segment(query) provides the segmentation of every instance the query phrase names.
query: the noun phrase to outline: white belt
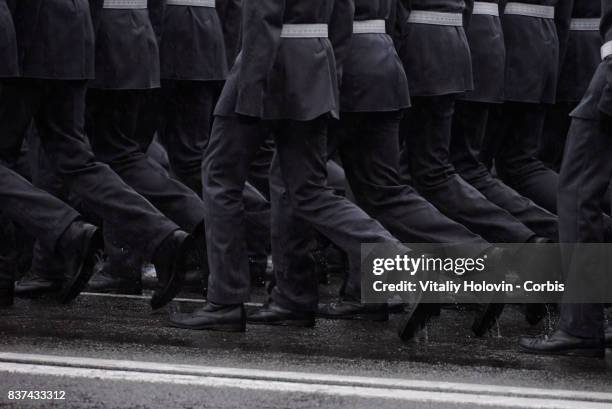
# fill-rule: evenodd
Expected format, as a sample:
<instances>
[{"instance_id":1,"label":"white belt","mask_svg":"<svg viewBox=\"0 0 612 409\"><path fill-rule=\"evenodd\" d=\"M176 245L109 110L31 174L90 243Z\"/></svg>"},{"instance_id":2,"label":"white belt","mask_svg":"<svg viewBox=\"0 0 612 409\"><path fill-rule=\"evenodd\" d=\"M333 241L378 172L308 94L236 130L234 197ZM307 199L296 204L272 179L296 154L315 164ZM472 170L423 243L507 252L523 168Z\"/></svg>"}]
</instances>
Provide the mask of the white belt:
<instances>
[{"instance_id":1,"label":"white belt","mask_svg":"<svg viewBox=\"0 0 612 409\"><path fill-rule=\"evenodd\" d=\"M463 15L459 13L438 12L418 10L412 10L408 19L408 23L437 25L446 26L463 26Z\"/></svg>"},{"instance_id":2,"label":"white belt","mask_svg":"<svg viewBox=\"0 0 612 409\"><path fill-rule=\"evenodd\" d=\"M386 34L386 24L385 20L364 20L362 21L354 21L353 26L353 34Z\"/></svg>"},{"instance_id":3,"label":"white belt","mask_svg":"<svg viewBox=\"0 0 612 409\"><path fill-rule=\"evenodd\" d=\"M104 0L103 7L105 9L147 9L147 0Z\"/></svg>"},{"instance_id":4,"label":"white belt","mask_svg":"<svg viewBox=\"0 0 612 409\"><path fill-rule=\"evenodd\" d=\"M216 0L167 0L166 4L169 6L185 6L202 7L215 8Z\"/></svg>"},{"instance_id":5,"label":"white belt","mask_svg":"<svg viewBox=\"0 0 612 409\"><path fill-rule=\"evenodd\" d=\"M555 15L555 10L554 6L550 6L538 5L515 2L509 2L505 9L504 14L513 15L517 15L540 18L547 19L554 19Z\"/></svg>"},{"instance_id":6,"label":"white belt","mask_svg":"<svg viewBox=\"0 0 612 409\"><path fill-rule=\"evenodd\" d=\"M328 38L328 24L284 24L282 28L281 38Z\"/></svg>"},{"instance_id":7,"label":"white belt","mask_svg":"<svg viewBox=\"0 0 612 409\"><path fill-rule=\"evenodd\" d=\"M482 15L499 16L499 8L498 4L494 3L486 2L474 2L473 15Z\"/></svg>"},{"instance_id":8,"label":"white belt","mask_svg":"<svg viewBox=\"0 0 612 409\"><path fill-rule=\"evenodd\" d=\"M570 27L570 31L599 31L600 22L600 18L577 18L571 20Z\"/></svg>"},{"instance_id":9,"label":"white belt","mask_svg":"<svg viewBox=\"0 0 612 409\"><path fill-rule=\"evenodd\" d=\"M612 55L612 41L610 41L606 43L601 47L601 54L602 60L611 55Z\"/></svg>"}]
</instances>

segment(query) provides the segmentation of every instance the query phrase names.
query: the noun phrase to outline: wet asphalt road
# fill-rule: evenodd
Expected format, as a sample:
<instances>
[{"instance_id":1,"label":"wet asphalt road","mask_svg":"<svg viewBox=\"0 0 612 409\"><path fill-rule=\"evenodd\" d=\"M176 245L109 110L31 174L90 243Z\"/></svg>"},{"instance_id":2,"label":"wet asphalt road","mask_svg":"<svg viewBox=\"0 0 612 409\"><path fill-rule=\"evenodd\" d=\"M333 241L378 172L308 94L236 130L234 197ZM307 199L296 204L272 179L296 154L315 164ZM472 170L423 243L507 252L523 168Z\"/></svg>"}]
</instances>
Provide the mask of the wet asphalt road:
<instances>
[{"instance_id":1,"label":"wet asphalt road","mask_svg":"<svg viewBox=\"0 0 612 409\"><path fill-rule=\"evenodd\" d=\"M187 331L167 327L167 311L151 313L146 300L114 298L84 295L69 306L59 306L51 300L18 300L13 308L0 311L0 353L11 353L76 357L227 368L241 368L311 374L331 374L339 378L357 376L372 379L401 379L427 381L431 384L451 382L473 385L495 385L612 393L612 351L608 350L606 360L533 356L517 352L516 341L521 334L540 334L551 321L546 321L535 327L529 327L518 308L507 308L497 330L485 338L474 338L469 331L472 316L469 311L445 310L414 343L403 345L394 332L399 318L396 314L388 323L351 322L319 320L315 328L302 329L250 326L245 334ZM191 384L192 380L151 381L145 374L143 379L126 381L93 374L73 374L71 378L48 374L45 369L9 371L0 363L0 407L70 407L112 408L116 407L179 408L373 408L472 408L480 406L451 400L447 402L416 402L333 391L320 393L308 383L305 390L286 390L268 385L251 387L227 384L211 386L208 382ZM8 401L8 390L65 390L65 401ZM169 309L186 311L201 305L193 302L174 302ZM612 408L612 400L602 405Z\"/></svg>"}]
</instances>

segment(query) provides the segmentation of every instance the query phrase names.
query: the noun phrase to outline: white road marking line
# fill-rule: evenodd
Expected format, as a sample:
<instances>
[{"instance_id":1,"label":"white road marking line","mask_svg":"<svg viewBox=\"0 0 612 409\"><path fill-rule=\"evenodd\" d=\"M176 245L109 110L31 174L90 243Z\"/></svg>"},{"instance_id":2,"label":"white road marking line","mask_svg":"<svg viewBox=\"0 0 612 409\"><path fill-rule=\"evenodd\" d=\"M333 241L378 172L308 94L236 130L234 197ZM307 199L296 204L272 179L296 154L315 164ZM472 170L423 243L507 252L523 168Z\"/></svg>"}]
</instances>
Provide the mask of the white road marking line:
<instances>
[{"instance_id":1,"label":"white road marking line","mask_svg":"<svg viewBox=\"0 0 612 409\"><path fill-rule=\"evenodd\" d=\"M483 407L534 409L610 409L609 403L554 399L531 398L444 392L420 391L412 390L314 384L277 381L269 381L222 377L168 374L142 372L78 368L37 365L2 363L0 367L0 371L16 374L78 378L112 381L121 381L181 385L192 385L219 388L234 388L247 390L268 391L279 393L302 393L307 394L394 400L428 403L440 403L474 405Z\"/></svg>"},{"instance_id":2,"label":"white road marking line","mask_svg":"<svg viewBox=\"0 0 612 409\"><path fill-rule=\"evenodd\" d=\"M13 372L27 374L64 376L147 382L186 384L283 392L302 392L370 398L384 398L415 401L475 404L479 405L528 408L610 408L612 404L612 393L562 390L446 382L437 382L405 379L379 378L265 370L172 364L162 363L29 354L9 353L0 353L0 372Z\"/></svg>"},{"instance_id":3,"label":"white road marking line","mask_svg":"<svg viewBox=\"0 0 612 409\"><path fill-rule=\"evenodd\" d=\"M143 300L147 301L151 299L151 296L145 295L138 295L116 294L94 293L86 292L82 292L79 296L109 298L122 299ZM201 298L197 299L193 298L174 298L173 301L178 302L193 303L197 303L202 304L206 303L206 299ZM245 303L245 306L252 307L260 307L264 305L261 303Z\"/></svg>"}]
</instances>

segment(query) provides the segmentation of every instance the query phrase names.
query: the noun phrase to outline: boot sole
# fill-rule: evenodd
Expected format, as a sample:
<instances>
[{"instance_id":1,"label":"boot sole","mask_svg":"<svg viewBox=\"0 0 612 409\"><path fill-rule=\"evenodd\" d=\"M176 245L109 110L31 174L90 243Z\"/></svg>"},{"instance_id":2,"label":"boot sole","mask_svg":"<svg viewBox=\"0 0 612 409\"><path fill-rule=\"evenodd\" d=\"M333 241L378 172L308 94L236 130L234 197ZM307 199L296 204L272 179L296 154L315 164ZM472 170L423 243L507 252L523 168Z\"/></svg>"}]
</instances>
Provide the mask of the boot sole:
<instances>
[{"instance_id":1,"label":"boot sole","mask_svg":"<svg viewBox=\"0 0 612 409\"><path fill-rule=\"evenodd\" d=\"M96 261L95 256L96 252L104 247L104 241L100 230L96 228L90 231L88 236L83 244L83 258L74 275L73 276L60 293L59 298L60 303L67 304L73 300L82 292L93 275Z\"/></svg>"},{"instance_id":2,"label":"boot sole","mask_svg":"<svg viewBox=\"0 0 612 409\"><path fill-rule=\"evenodd\" d=\"M150 304L153 310L157 310L169 304L178 294L181 290L185 281L185 263L187 251L195 249L196 243L192 236L187 236L181 244L172 264L172 271L171 276L166 286L160 291L154 293L151 299Z\"/></svg>"}]
</instances>

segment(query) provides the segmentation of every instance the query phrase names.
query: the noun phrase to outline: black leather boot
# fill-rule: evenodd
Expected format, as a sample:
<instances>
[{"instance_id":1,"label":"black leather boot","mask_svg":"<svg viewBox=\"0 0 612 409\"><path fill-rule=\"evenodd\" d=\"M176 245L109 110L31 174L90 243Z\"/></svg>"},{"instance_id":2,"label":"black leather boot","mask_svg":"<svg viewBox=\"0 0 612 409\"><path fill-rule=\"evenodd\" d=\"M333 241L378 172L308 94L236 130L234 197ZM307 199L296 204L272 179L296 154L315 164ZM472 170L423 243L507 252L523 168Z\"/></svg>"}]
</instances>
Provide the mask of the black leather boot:
<instances>
[{"instance_id":1,"label":"black leather boot","mask_svg":"<svg viewBox=\"0 0 612 409\"><path fill-rule=\"evenodd\" d=\"M142 295L142 285L139 277L120 277L110 273L103 269L94 274L90 280L86 288L87 291L96 293L111 294Z\"/></svg>"},{"instance_id":2,"label":"black leather boot","mask_svg":"<svg viewBox=\"0 0 612 409\"><path fill-rule=\"evenodd\" d=\"M342 299L338 301L325 304L319 304L317 314L320 318L351 320L378 321L387 321L389 317L388 308L387 304L365 304L357 301L346 299Z\"/></svg>"},{"instance_id":3,"label":"black leather boot","mask_svg":"<svg viewBox=\"0 0 612 409\"><path fill-rule=\"evenodd\" d=\"M559 355L603 358L605 355L604 339L581 338L573 336L559 329L549 337L522 337L519 342L520 349L525 352L534 354L553 355Z\"/></svg>"},{"instance_id":4,"label":"black leather boot","mask_svg":"<svg viewBox=\"0 0 612 409\"><path fill-rule=\"evenodd\" d=\"M164 240L157 250L153 262L156 270L158 281L158 288L153 295L150 304L153 309L158 309L168 304L180 291L184 283L187 266L186 261L191 259L197 252L197 248L195 242L191 236L181 230L177 230Z\"/></svg>"},{"instance_id":5,"label":"black leather boot","mask_svg":"<svg viewBox=\"0 0 612 409\"><path fill-rule=\"evenodd\" d=\"M209 302L202 308L198 309L191 313L175 313L170 316L170 325L174 327L195 330L212 330L234 332L244 332L246 329L246 316L243 304L233 305L220 305Z\"/></svg>"},{"instance_id":6,"label":"black leather boot","mask_svg":"<svg viewBox=\"0 0 612 409\"><path fill-rule=\"evenodd\" d=\"M19 298L36 298L51 294L56 295L61 290L63 281L60 279L53 279L42 276L36 273L28 272L20 280L15 283L14 291L14 295Z\"/></svg>"},{"instance_id":7,"label":"black leather boot","mask_svg":"<svg viewBox=\"0 0 612 409\"><path fill-rule=\"evenodd\" d=\"M104 243L101 232L96 226L80 221L74 221L60 239L59 250L66 261L67 273L66 277L59 295L59 299L61 303L68 303L74 299L83 291L93 274L98 259L98 255L103 251Z\"/></svg>"}]
</instances>

